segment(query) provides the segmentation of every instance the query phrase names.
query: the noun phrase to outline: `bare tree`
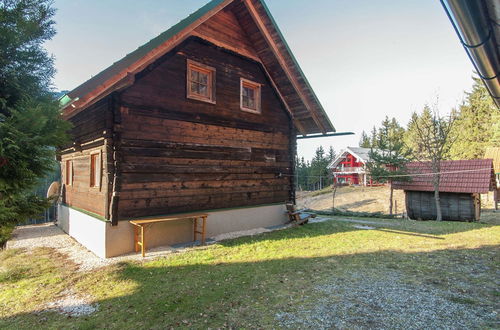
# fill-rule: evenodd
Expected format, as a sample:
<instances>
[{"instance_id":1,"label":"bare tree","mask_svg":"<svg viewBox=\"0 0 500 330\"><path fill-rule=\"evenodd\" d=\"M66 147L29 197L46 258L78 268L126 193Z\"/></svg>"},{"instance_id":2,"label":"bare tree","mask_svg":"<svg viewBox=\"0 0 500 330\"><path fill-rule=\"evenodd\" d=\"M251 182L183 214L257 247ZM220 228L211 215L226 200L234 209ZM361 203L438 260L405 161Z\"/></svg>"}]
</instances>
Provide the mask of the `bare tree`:
<instances>
[{"instance_id":1,"label":"bare tree","mask_svg":"<svg viewBox=\"0 0 500 330\"><path fill-rule=\"evenodd\" d=\"M435 204L437 213L436 220L441 222L442 216L439 192L441 165L441 161L445 160L451 146L453 145L454 139L450 133L455 122L455 116L453 111L448 117L441 117L435 107L432 111L427 105L421 116L417 117L411 122L410 126L413 127L414 133L413 142L415 147L412 151L413 157L419 161L430 161L432 172L432 182L434 190Z\"/></svg>"}]
</instances>

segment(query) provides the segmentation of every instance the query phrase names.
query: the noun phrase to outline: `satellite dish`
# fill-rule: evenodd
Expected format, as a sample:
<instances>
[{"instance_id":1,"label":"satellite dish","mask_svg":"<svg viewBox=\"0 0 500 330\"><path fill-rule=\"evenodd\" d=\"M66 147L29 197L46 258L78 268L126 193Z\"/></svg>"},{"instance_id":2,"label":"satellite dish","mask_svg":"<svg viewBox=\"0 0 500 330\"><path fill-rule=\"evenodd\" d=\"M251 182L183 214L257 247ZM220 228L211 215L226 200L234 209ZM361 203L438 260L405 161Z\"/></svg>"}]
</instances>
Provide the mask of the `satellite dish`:
<instances>
[{"instance_id":1,"label":"satellite dish","mask_svg":"<svg viewBox=\"0 0 500 330\"><path fill-rule=\"evenodd\" d=\"M60 196L59 195L59 190L60 186L59 182L55 181L49 187L47 191L47 198L56 197Z\"/></svg>"}]
</instances>

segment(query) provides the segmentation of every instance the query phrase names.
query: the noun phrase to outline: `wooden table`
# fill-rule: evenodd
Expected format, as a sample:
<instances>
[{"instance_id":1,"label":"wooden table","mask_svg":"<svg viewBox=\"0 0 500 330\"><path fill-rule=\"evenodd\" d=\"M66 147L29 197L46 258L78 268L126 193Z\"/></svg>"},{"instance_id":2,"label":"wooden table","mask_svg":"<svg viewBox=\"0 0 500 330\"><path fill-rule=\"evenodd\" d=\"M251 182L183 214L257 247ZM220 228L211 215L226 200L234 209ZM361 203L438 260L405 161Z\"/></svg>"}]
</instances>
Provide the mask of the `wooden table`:
<instances>
[{"instance_id":1,"label":"wooden table","mask_svg":"<svg viewBox=\"0 0 500 330\"><path fill-rule=\"evenodd\" d=\"M196 235L199 234L201 235L201 244L205 245L206 221L208 214L183 214L185 215L168 216L164 216L156 218L141 219L137 219L129 221L134 227L134 244L135 252L139 252L139 246L143 257L145 257L146 245L145 227L152 224L157 223L172 221L184 220L188 220L192 219L194 221L193 232L193 240L196 241ZM198 221L200 219L202 220L201 225L201 231L199 230L198 225Z\"/></svg>"}]
</instances>

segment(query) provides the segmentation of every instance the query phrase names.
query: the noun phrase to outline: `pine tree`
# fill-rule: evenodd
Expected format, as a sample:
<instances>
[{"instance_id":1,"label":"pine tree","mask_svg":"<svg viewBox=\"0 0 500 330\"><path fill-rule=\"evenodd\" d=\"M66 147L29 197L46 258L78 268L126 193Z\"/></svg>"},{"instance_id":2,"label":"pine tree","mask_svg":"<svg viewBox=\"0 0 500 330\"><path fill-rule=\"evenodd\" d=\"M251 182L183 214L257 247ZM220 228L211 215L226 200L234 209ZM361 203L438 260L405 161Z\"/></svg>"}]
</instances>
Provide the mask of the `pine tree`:
<instances>
[{"instance_id":1,"label":"pine tree","mask_svg":"<svg viewBox=\"0 0 500 330\"><path fill-rule=\"evenodd\" d=\"M0 226L21 221L29 217L37 215L48 205L48 201L33 194L33 190L40 179L55 167L55 151L65 140L68 124L60 118L58 105L51 90L51 79L54 73L53 60L41 45L55 35L53 16L55 11L51 6L52 0L10 0L0 2Z\"/></svg>"},{"instance_id":2,"label":"pine tree","mask_svg":"<svg viewBox=\"0 0 500 330\"><path fill-rule=\"evenodd\" d=\"M389 203L389 213L393 215L393 192L392 181L396 179L399 181L407 181L409 177L404 177L407 173L406 167L407 161L407 155L404 151L404 144L401 137L401 128L395 119L391 120L386 117L378 131L378 136L375 144L378 149L372 148L369 154L371 159L366 165L368 172L373 180L380 183L389 183L390 188Z\"/></svg>"},{"instance_id":3,"label":"pine tree","mask_svg":"<svg viewBox=\"0 0 500 330\"><path fill-rule=\"evenodd\" d=\"M365 131L362 131L361 138L359 143L359 147L368 148L370 148L372 146L371 143L370 138L366 133Z\"/></svg>"},{"instance_id":4,"label":"pine tree","mask_svg":"<svg viewBox=\"0 0 500 330\"><path fill-rule=\"evenodd\" d=\"M330 146L329 149L328 155L327 158L329 163L331 163L336 157L336 152L333 147L334 146Z\"/></svg>"},{"instance_id":5,"label":"pine tree","mask_svg":"<svg viewBox=\"0 0 500 330\"><path fill-rule=\"evenodd\" d=\"M370 147L373 148L377 148L378 134L377 128L374 126L373 126L370 137Z\"/></svg>"},{"instance_id":6,"label":"pine tree","mask_svg":"<svg viewBox=\"0 0 500 330\"><path fill-rule=\"evenodd\" d=\"M495 146L495 142L499 140L494 137L499 135L500 125L500 114L484 84L479 78L474 78L474 83L471 92L466 93L466 98L464 102L459 108L456 122L452 134L456 139L456 141L450 150L450 156L454 159L467 159L482 158L487 146Z\"/></svg>"}]
</instances>

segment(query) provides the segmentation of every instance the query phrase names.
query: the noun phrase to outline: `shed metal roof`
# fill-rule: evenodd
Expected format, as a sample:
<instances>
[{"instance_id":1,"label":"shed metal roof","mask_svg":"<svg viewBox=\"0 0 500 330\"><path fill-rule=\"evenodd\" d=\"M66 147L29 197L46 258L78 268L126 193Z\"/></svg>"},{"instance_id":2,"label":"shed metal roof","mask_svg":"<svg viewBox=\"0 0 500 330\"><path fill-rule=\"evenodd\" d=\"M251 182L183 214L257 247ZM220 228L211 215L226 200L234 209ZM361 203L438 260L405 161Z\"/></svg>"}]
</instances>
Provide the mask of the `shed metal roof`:
<instances>
[{"instance_id":1,"label":"shed metal roof","mask_svg":"<svg viewBox=\"0 0 500 330\"><path fill-rule=\"evenodd\" d=\"M475 159L473 160L463 160L441 161L441 172L439 190L441 192L464 193L486 193L494 188L494 177L491 159ZM433 174L431 162L412 162L407 164L408 173L412 175L412 182L393 182L393 189L416 191L434 191L432 180Z\"/></svg>"}]
</instances>

